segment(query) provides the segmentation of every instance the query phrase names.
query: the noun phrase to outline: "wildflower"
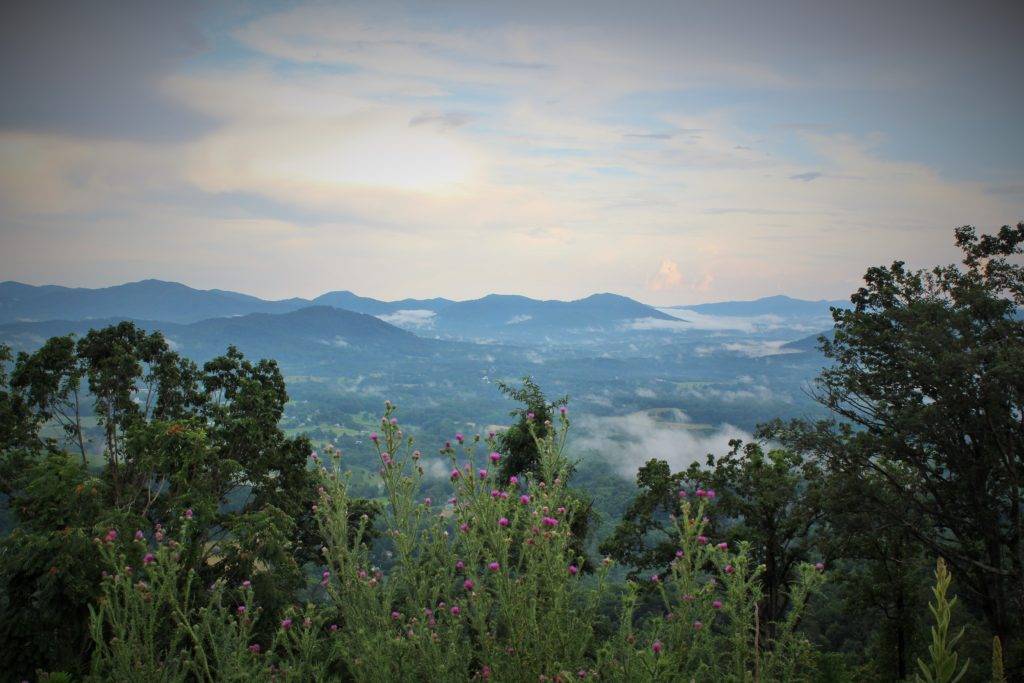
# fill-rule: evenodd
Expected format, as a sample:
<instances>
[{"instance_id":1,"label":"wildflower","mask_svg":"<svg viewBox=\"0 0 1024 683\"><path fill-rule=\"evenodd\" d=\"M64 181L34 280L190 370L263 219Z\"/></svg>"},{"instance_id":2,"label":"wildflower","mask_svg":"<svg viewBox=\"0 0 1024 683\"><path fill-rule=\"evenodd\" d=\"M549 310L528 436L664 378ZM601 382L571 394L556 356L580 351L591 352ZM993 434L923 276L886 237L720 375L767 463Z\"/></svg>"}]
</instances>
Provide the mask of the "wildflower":
<instances>
[{"instance_id":1,"label":"wildflower","mask_svg":"<svg viewBox=\"0 0 1024 683\"><path fill-rule=\"evenodd\" d=\"M400 613L396 611L392 611L391 614L391 618L396 621L400 619L401 618L401 614Z\"/></svg>"},{"instance_id":2,"label":"wildflower","mask_svg":"<svg viewBox=\"0 0 1024 683\"><path fill-rule=\"evenodd\" d=\"M291 618L286 618L280 622L280 626L282 630L289 630L292 626L293 623Z\"/></svg>"},{"instance_id":3,"label":"wildflower","mask_svg":"<svg viewBox=\"0 0 1024 683\"><path fill-rule=\"evenodd\" d=\"M576 565L569 565L568 570L568 571L570 575L574 576L578 573L579 569Z\"/></svg>"},{"instance_id":4,"label":"wildflower","mask_svg":"<svg viewBox=\"0 0 1024 683\"><path fill-rule=\"evenodd\" d=\"M661 580L658 574L654 574L650 577L650 581L653 583L660 583Z\"/></svg>"},{"instance_id":5,"label":"wildflower","mask_svg":"<svg viewBox=\"0 0 1024 683\"><path fill-rule=\"evenodd\" d=\"M463 584L464 589L468 591L472 591L475 586L474 580L470 579L466 579Z\"/></svg>"},{"instance_id":6,"label":"wildflower","mask_svg":"<svg viewBox=\"0 0 1024 683\"><path fill-rule=\"evenodd\" d=\"M706 494L705 490L702 488L698 488L695 493L695 495L699 498L704 498Z\"/></svg>"},{"instance_id":7,"label":"wildflower","mask_svg":"<svg viewBox=\"0 0 1024 683\"><path fill-rule=\"evenodd\" d=\"M155 555L151 553L147 553L143 558L143 564L148 566L156 561Z\"/></svg>"},{"instance_id":8,"label":"wildflower","mask_svg":"<svg viewBox=\"0 0 1024 683\"><path fill-rule=\"evenodd\" d=\"M678 496L681 500L682 499L687 497L687 494L685 490L681 490L678 492Z\"/></svg>"},{"instance_id":9,"label":"wildflower","mask_svg":"<svg viewBox=\"0 0 1024 683\"><path fill-rule=\"evenodd\" d=\"M715 498L716 494L714 490L709 488L706 492L706 499L710 500Z\"/></svg>"},{"instance_id":10,"label":"wildflower","mask_svg":"<svg viewBox=\"0 0 1024 683\"><path fill-rule=\"evenodd\" d=\"M533 421L535 417L534 413L529 411L526 415L526 420L529 421Z\"/></svg>"},{"instance_id":11,"label":"wildflower","mask_svg":"<svg viewBox=\"0 0 1024 683\"><path fill-rule=\"evenodd\" d=\"M393 426L397 425L398 421L397 418L391 418L390 423Z\"/></svg>"},{"instance_id":12,"label":"wildflower","mask_svg":"<svg viewBox=\"0 0 1024 683\"><path fill-rule=\"evenodd\" d=\"M116 530L112 529L107 532L105 538L105 542L111 543L116 540L118 535Z\"/></svg>"},{"instance_id":13,"label":"wildflower","mask_svg":"<svg viewBox=\"0 0 1024 683\"><path fill-rule=\"evenodd\" d=\"M504 527L508 527L510 523L508 519L505 517L501 517L498 521L499 526Z\"/></svg>"},{"instance_id":14,"label":"wildflower","mask_svg":"<svg viewBox=\"0 0 1024 683\"><path fill-rule=\"evenodd\" d=\"M455 616L459 615L461 611L460 607L457 605L453 605L450 609L450 613Z\"/></svg>"},{"instance_id":15,"label":"wildflower","mask_svg":"<svg viewBox=\"0 0 1024 683\"><path fill-rule=\"evenodd\" d=\"M566 416L568 412L567 408L563 406L560 409L560 413L562 416Z\"/></svg>"},{"instance_id":16,"label":"wildflower","mask_svg":"<svg viewBox=\"0 0 1024 683\"><path fill-rule=\"evenodd\" d=\"M259 644L251 644L248 648L249 651L254 654L259 654L261 650L261 648Z\"/></svg>"},{"instance_id":17,"label":"wildflower","mask_svg":"<svg viewBox=\"0 0 1024 683\"><path fill-rule=\"evenodd\" d=\"M465 523L460 524L460 528L459 526L461 532L466 533L469 531L469 524L464 522Z\"/></svg>"},{"instance_id":18,"label":"wildflower","mask_svg":"<svg viewBox=\"0 0 1024 683\"><path fill-rule=\"evenodd\" d=\"M246 611L246 606L244 605L238 605L236 609L236 610L239 615L243 615Z\"/></svg>"},{"instance_id":19,"label":"wildflower","mask_svg":"<svg viewBox=\"0 0 1024 683\"><path fill-rule=\"evenodd\" d=\"M675 556L678 558L682 558L684 555L684 551L681 549L677 549L675 552Z\"/></svg>"},{"instance_id":20,"label":"wildflower","mask_svg":"<svg viewBox=\"0 0 1024 683\"><path fill-rule=\"evenodd\" d=\"M331 624L329 628L330 631L332 632L336 632L338 629L339 628L337 624Z\"/></svg>"},{"instance_id":21,"label":"wildflower","mask_svg":"<svg viewBox=\"0 0 1024 683\"><path fill-rule=\"evenodd\" d=\"M717 610L721 609L723 605L722 601L717 599L712 602L712 607Z\"/></svg>"},{"instance_id":22,"label":"wildflower","mask_svg":"<svg viewBox=\"0 0 1024 683\"><path fill-rule=\"evenodd\" d=\"M457 570L461 572L464 569L465 565L463 561L460 560L456 562L455 566Z\"/></svg>"},{"instance_id":23,"label":"wildflower","mask_svg":"<svg viewBox=\"0 0 1024 683\"><path fill-rule=\"evenodd\" d=\"M158 530L154 533L154 537L157 542L161 542L162 541L164 537L164 533L162 531Z\"/></svg>"},{"instance_id":24,"label":"wildflower","mask_svg":"<svg viewBox=\"0 0 1024 683\"><path fill-rule=\"evenodd\" d=\"M135 534L134 535L135 540L140 541L144 540L144 533L140 530L136 530Z\"/></svg>"},{"instance_id":25,"label":"wildflower","mask_svg":"<svg viewBox=\"0 0 1024 683\"><path fill-rule=\"evenodd\" d=\"M488 475L488 471L485 469L479 469L478 471L478 475L480 479L486 479Z\"/></svg>"},{"instance_id":26,"label":"wildflower","mask_svg":"<svg viewBox=\"0 0 1024 683\"><path fill-rule=\"evenodd\" d=\"M488 567L492 572L496 572L500 570L500 563L496 562L491 562L488 566Z\"/></svg>"},{"instance_id":27,"label":"wildflower","mask_svg":"<svg viewBox=\"0 0 1024 683\"><path fill-rule=\"evenodd\" d=\"M509 496L508 492L502 491L499 494L499 498L504 499L508 499Z\"/></svg>"},{"instance_id":28,"label":"wildflower","mask_svg":"<svg viewBox=\"0 0 1024 683\"><path fill-rule=\"evenodd\" d=\"M456 433L455 436L456 441L460 444L464 443L464 438L463 434L459 433Z\"/></svg>"},{"instance_id":29,"label":"wildflower","mask_svg":"<svg viewBox=\"0 0 1024 683\"><path fill-rule=\"evenodd\" d=\"M509 484L514 486L518 484L518 480L519 481L517 476L514 475L509 477Z\"/></svg>"},{"instance_id":30,"label":"wildflower","mask_svg":"<svg viewBox=\"0 0 1024 683\"><path fill-rule=\"evenodd\" d=\"M520 496L519 500L522 505L528 505L531 501L531 499L529 495L524 494Z\"/></svg>"},{"instance_id":31,"label":"wildflower","mask_svg":"<svg viewBox=\"0 0 1024 683\"><path fill-rule=\"evenodd\" d=\"M412 459L414 460L418 460L420 459L422 455L420 451L419 450L415 450L412 455Z\"/></svg>"},{"instance_id":32,"label":"wildflower","mask_svg":"<svg viewBox=\"0 0 1024 683\"><path fill-rule=\"evenodd\" d=\"M684 594L681 599L685 602L692 602L696 599L695 598L692 594Z\"/></svg>"},{"instance_id":33,"label":"wildflower","mask_svg":"<svg viewBox=\"0 0 1024 683\"><path fill-rule=\"evenodd\" d=\"M702 622L698 620L693 621L693 626L694 630L701 630L703 626Z\"/></svg>"},{"instance_id":34,"label":"wildflower","mask_svg":"<svg viewBox=\"0 0 1024 683\"><path fill-rule=\"evenodd\" d=\"M378 435L375 431L374 433L371 433L369 438L372 442L377 443L378 441Z\"/></svg>"},{"instance_id":35,"label":"wildflower","mask_svg":"<svg viewBox=\"0 0 1024 683\"><path fill-rule=\"evenodd\" d=\"M381 461L383 462L385 466L392 464L392 459L389 453L385 452L381 452L380 457Z\"/></svg>"},{"instance_id":36,"label":"wildflower","mask_svg":"<svg viewBox=\"0 0 1024 683\"><path fill-rule=\"evenodd\" d=\"M241 585L245 589L247 589L251 587L251 581L247 579L243 581Z\"/></svg>"},{"instance_id":37,"label":"wildflower","mask_svg":"<svg viewBox=\"0 0 1024 683\"><path fill-rule=\"evenodd\" d=\"M708 537L707 537L703 535L699 535L697 538L698 543L702 545L706 545L709 541Z\"/></svg>"},{"instance_id":38,"label":"wildflower","mask_svg":"<svg viewBox=\"0 0 1024 683\"><path fill-rule=\"evenodd\" d=\"M544 517L541 522L546 526L553 527L558 525L558 520L554 518L550 517Z\"/></svg>"},{"instance_id":39,"label":"wildflower","mask_svg":"<svg viewBox=\"0 0 1024 683\"><path fill-rule=\"evenodd\" d=\"M450 477L452 481L454 481L458 479L461 475L460 471L457 469L453 469L450 474Z\"/></svg>"},{"instance_id":40,"label":"wildflower","mask_svg":"<svg viewBox=\"0 0 1024 683\"><path fill-rule=\"evenodd\" d=\"M557 513L559 514L563 514L566 512L566 508L563 506L561 506L557 508Z\"/></svg>"},{"instance_id":41,"label":"wildflower","mask_svg":"<svg viewBox=\"0 0 1024 683\"><path fill-rule=\"evenodd\" d=\"M728 564L724 569L724 571L728 574L733 574L735 570L735 569L732 564Z\"/></svg>"},{"instance_id":42,"label":"wildflower","mask_svg":"<svg viewBox=\"0 0 1024 683\"><path fill-rule=\"evenodd\" d=\"M489 457L492 463L498 463L501 457L500 453L494 452L492 452Z\"/></svg>"},{"instance_id":43,"label":"wildflower","mask_svg":"<svg viewBox=\"0 0 1024 683\"><path fill-rule=\"evenodd\" d=\"M190 520L193 519L194 514L192 509L190 508L186 510L184 514L185 518Z\"/></svg>"},{"instance_id":44,"label":"wildflower","mask_svg":"<svg viewBox=\"0 0 1024 683\"><path fill-rule=\"evenodd\" d=\"M824 570L825 566L823 562L818 562L814 565L816 570L820 572Z\"/></svg>"},{"instance_id":45,"label":"wildflower","mask_svg":"<svg viewBox=\"0 0 1024 683\"><path fill-rule=\"evenodd\" d=\"M727 542L719 542L716 547L720 550L725 550L729 547Z\"/></svg>"},{"instance_id":46,"label":"wildflower","mask_svg":"<svg viewBox=\"0 0 1024 683\"><path fill-rule=\"evenodd\" d=\"M659 640L655 640L652 645L652 651L655 655L660 654L663 648L662 644Z\"/></svg>"},{"instance_id":47,"label":"wildflower","mask_svg":"<svg viewBox=\"0 0 1024 683\"><path fill-rule=\"evenodd\" d=\"M432 499L429 497L425 497L423 502L425 503L423 504L429 507L432 503Z\"/></svg>"}]
</instances>

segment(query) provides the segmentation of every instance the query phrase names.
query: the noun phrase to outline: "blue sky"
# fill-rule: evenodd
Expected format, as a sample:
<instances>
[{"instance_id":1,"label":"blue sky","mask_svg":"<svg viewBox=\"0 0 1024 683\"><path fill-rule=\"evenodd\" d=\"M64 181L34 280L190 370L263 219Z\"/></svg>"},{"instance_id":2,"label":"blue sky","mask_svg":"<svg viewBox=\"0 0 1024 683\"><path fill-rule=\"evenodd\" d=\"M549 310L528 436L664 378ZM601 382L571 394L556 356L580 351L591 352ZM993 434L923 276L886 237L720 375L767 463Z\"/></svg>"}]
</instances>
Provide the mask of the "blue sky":
<instances>
[{"instance_id":1,"label":"blue sky","mask_svg":"<svg viewBox=\"0 0 1024 683\"><path fill-rule=\"evenodd\" d=\"M919 266L953 260L951 229L966 222L987 230L1024 218L1024 64L1015 33L1024 18L1020 3L875 2L465 3L40 3L0 9L0 279L91 286L155 277L273 297L308 296L339 288L384 298L441 296L464 299L498 291L565 299L609 290L661 305L784 293L811 298L846 297L868 266L901 258Z\"/></svg>"}]
</instances>

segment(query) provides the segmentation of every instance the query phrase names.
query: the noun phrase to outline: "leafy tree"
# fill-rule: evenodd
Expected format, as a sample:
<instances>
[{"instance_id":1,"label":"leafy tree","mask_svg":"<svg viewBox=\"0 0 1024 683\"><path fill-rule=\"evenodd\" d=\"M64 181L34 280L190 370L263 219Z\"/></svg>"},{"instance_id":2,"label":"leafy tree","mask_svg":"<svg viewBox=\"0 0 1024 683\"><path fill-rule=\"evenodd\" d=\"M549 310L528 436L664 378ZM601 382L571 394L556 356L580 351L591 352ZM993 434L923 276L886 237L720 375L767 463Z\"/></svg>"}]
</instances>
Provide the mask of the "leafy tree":
<instances>
[{"instance_id":1,"label":"leafy tree","mask_svg":"<svg viewBox=\"0 0 1024 683\"><path fill-rule=\"evenodd\" d=\"M822 339L822 351L835 363L821 373L816 386L816 399L857 428L849 431L848 445L833 452L831 466L855 475L870 473L876 491L866 490L863 503L903 525L905 531L953 566L970 599L980 606L996 635L1019 644L1024 612L1024 347L1024 323L1018 309L1024 302L1024 269L1017 260L1024 242L1024 224L1002 227L996 235L978 237L972 226L956 229L956 243L963 253L963 264L937 267L929 271L909 270L903 262L867 270L865 284L851 298L852 310L834 309L835 339Z\"/></svg>"},{"instance_id":2,"label":"leafy tree","mask_svg":"<svg viewBox=\"0 0 1024 683\"><path fill-rule=\"evenodd\" d=\"M499 390L521 406L509 414L518 420L500 435L499 443L503 456L501 474L504 479L526 472L536 473L539 462L539 455L535 437L541 439L546 438L550 431L550 425L559 409L568 405L569 397L564 396L550 403L537 383L529 376L523 376L521 387L516 387L503 382L498 382Z\"/></svg>"}]
</instances>

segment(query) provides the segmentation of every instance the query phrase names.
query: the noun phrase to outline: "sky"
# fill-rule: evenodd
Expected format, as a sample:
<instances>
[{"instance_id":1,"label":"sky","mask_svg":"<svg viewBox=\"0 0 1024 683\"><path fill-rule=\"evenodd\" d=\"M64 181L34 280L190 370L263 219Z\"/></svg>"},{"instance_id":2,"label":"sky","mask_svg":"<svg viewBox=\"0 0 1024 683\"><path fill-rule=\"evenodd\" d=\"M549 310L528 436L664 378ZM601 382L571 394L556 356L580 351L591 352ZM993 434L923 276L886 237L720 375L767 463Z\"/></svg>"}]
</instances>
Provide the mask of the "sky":
<instances>
[{"instance_id":1,"label":"sky","mask_svg":"<svg viewBox=\"0 0 1024 683\"><path fill-rule=\"evenodd\" d=\"M867 267L902 259L918 267L955 261L951 230L966 223L987 231L1024 219L1024 55L1018 47L1024 7L1020 2L813 1L745 2L442 2L401 3L99 2L1 3L0 27L0 280L95 287L152 277L282 299L344 289L383 299L442 296L463 300L498 291L559 300L612 291L660 306L784 294L811 299L848 297Z\"/></svg>"}]
</instances>

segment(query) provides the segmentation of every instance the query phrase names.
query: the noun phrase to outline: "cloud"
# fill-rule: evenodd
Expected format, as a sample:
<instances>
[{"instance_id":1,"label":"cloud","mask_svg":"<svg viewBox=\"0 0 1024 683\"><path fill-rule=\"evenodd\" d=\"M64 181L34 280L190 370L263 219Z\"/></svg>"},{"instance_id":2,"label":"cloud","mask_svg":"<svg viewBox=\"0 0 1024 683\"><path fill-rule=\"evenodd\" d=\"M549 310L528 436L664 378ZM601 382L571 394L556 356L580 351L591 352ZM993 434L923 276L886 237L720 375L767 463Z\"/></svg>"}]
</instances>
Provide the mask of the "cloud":
<instances>
[{"instance_id":1,"label":"cloud","mask_svg":"<svg viewBox=\"0 0 1024 683\"><path fill-rule=\"evenodd\" d=\"M505 324L508 325L512 325L517 324L531 320L534 316L523 314L517 315L509 319Z\"/></svg>"},{"instance_id":2,"label":"cloud","mask_svg":"<svg viewBox=\"0 0 1024 683\"><path fill-rule=\"evenodd\" d=\"M713 429L695 429L688 426L689 418L681 411L673 410L667 420L660 420L645 412L615 417L595 417L585 416L577 419L576 424L581 434L570 443L573 449L596 451L608 459L623 477L633 479L640 467L652 458L666 460L674 472L684 469L694 462L702 462L710 452L720 456L729 450L728 441L735 438L750 440L751 434L725 423Z\"/></svg>"},{"instance_id":3,"label":"cloud","mask_svg":"<svg viewBox=\"0 0 1024 683\"><path fill-rule=\"evenodd\" d=\"M431 310L417 309L402 309L391 313L377 316L380 319L386 322L400 327L420 329L434 327L436 312Z\"/></svg>"},{"instance_id":4,"label":"cloud","mask_svg":"<svg viewBox=\"0 0 1024 683\"><path fill-rule=\"evenodd\" d=\"M788 177L792 180L797 180L805 182L809 182L822 177L824 175L819 172L805 172L803 173L795 174Z\"/></svg>"},{"instance_id":5,"label":"cloud","mask_svg":"<svg viewBox=\"0 0 1024 683\"><path fill-rule=\"evenodd\" d=\"M469 114L457 112L446 112L438 114L421 114L414 117L409 121L409 126L413 127L430 124L443 129L448 128L457 128L467 124L473 119Z\"/></svg>"},{"instance_id":6,"label":"cloud","mask_svg":"<svg viewBox=\"0 0 1024 683\"><path fill-rule=\"evenodd\" d=\"M652 291L658 291L677 287L682 283L683 279L682 273L680 272L678 263L670 259L666 258L662 260L657 272L649 282L647 287Z\"/></svg>"}]
</instances>

